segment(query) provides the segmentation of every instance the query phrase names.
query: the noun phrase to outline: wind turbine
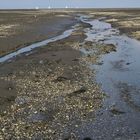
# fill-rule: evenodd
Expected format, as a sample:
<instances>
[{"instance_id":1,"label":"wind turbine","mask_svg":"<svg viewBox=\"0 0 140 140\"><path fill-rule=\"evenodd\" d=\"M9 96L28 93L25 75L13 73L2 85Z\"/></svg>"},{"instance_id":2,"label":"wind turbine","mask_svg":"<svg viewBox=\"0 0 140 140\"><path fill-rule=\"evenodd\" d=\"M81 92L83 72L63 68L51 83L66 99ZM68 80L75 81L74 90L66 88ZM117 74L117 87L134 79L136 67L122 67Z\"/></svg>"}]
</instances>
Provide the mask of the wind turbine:
<instances>
[{"instance_id":1,"label":"wind turbine","mask_svg":"<svg viewBox=\"0 0 140 140\"><path fill-rule=\"evenodd\" d=\"M68 9L68 7L67 2L69 1L65 0L65 4L66 4L65 8Z\"/></svg>"},{"instance_id":2,"label":"wind turbine","mask_svg":"<svg viewBox=\"0 0 140 140\"><path fill-rule=\"evenodd\" d=\"M34 8L37 10L40 8L37 6Z\"/></svg>"},{"instance_id":3,"label":"wind turbine","mask_svg":"<svg viewBox=\"0 0 140 140\"><path fill-rule=\"evenodd\" d=\"M49 4L48 9L51 9L51 6Z\"/></svg>"},{"instance_id":4,"label":"wind turbine","mask_svg":"<svg viewBox=\"0 0 140 140\"><path fill-rule=\"evenodd\" d=\"M49 4L48 9L51 9L50 3L51 5L51 0L49 0Z\"/></svg>"}]
</instances>

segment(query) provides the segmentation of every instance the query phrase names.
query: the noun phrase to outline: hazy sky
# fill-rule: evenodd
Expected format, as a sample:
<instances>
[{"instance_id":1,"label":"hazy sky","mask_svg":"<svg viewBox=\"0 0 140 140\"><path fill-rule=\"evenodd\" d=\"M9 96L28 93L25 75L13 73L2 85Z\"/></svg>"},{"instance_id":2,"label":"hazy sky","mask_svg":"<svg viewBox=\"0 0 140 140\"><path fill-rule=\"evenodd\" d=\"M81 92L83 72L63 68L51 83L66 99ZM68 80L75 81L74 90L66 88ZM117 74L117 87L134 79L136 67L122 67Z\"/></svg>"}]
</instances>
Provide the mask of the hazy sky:
<instances>
[{"instance_id":1,"label":"hazy sky","mask_svg":"<svg viewBox=\"0 0 140 140\"><path fill-rule=\"evenodd\" d=\"M65 6L72 7L80 7L85 8L83 7L96 8L104 8L123 7L139 7L140 9L140 0L0 0L0 9L11 8L33 8L38 6L38 7L42 8L46 8L50 5L51 7L58 8L64 8Z\"/></svg>"}]
</instances>

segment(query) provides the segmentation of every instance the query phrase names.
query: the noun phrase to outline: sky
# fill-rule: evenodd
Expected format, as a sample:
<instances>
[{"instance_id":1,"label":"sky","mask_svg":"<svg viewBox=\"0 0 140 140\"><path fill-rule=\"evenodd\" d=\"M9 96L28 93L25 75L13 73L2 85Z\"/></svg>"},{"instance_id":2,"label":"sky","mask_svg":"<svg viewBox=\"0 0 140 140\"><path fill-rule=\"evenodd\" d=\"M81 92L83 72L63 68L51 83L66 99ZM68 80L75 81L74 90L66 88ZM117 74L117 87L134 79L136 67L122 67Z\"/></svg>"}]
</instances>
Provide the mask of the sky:
<instances>
[{"instance_id":1,"label":"sky","mask_svg":"<svg viewBox=\"0 0 140 140\"><path fill-rule=\"evenodd\" d=\"M140 0L0 0L0 9L12 9L33 8L37 7L42 8L48 8L49 6L55 8L63 8L67 7L72 8L129 8L133 7L131 8L137 7L135 8L140 8Z\"/></svg>"}]
</instances>

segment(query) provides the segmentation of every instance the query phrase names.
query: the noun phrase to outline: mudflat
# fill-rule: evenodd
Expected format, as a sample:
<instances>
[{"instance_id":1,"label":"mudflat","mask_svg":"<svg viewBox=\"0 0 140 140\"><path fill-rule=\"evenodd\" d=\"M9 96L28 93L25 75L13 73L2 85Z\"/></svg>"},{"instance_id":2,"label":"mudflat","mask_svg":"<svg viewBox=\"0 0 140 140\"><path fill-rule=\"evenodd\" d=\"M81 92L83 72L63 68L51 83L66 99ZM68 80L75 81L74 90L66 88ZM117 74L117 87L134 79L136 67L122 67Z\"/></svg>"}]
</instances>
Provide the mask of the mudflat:
<instances>
[{"instance_id":1,"label":"mudflat","mask_svg":"<svg viewBox=\"0 0 140 140\"><path fill-rule=\"evenodd\" d=\"M111 99L111 95L106 94L101 84L97 82L97 73L101 70L100 66L104 66L105 61L102 57L118 53L117 43L107 43L105 42L108 38L124 34L139 40L139 34L138 34L140 26L139 11L138 9L114 10L110 9L98 10L86 9L72 10L53 10L55 11L43 10L38 10L4 11L0 11L0 54L1 56L15 52L20 49L40 41L46 40L54 37L59 38L63 32L73 28L73 32L67 36L39 47L27 53L22 53L4 62L0 63L0 139L69 139L107 139L123 139L133 138L135 139L140 138L138 131L140 126L134 127L137 129L133 131L129 130L130 124L126 121L127 125L123 126L122 118L127 118L130 111L128 110L129 106L128 104L126 110L116 107L116 104L108 102L109 107L104 106L104 100ZM125 62L121 60L113 66L118 70L124 62L127 66L131 66L131 62ZM106 121L111 127L106 127ZM139 114L134 112L137 118ZM113 123L115 120L119 126ZM129 21L133 24L128 25ZM123 44L127 43L125 39ZM129 131L124 130L126 127ZM107 23L111 23L112 27ZM115 90L110 92L115 93ZM120 33L117 32L119 28ZM107 79L103 81L106 83ZM124 92L127 92L127 88ZM124 131L121 130L122 127Z\"/></svg>"}]
</instances>

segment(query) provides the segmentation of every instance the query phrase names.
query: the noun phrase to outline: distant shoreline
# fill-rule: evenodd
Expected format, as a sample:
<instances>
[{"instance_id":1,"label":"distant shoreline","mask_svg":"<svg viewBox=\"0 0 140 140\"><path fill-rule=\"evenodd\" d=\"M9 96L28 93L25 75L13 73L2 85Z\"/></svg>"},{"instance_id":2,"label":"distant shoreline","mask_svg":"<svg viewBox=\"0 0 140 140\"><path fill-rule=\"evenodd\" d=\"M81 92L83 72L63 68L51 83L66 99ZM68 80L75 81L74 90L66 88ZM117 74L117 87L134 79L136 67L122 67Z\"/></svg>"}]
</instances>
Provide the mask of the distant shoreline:
<instances>
[{"instance_id":1,"label":"distant shoreline","mask_svg":"<svg viewBox=\"0 0 140 140\"><path fill-rule=\"evenodd\" d=\"M88 10L103 11L109 10L113 11L120 10L118 11L123 10L127 10L125 11L130 10L140 10L140 7L136 7L138 8L54 8L48 9L50 8L46 8L32 9L34 8L28 9L21 9L23 8L15 9L14 8L8 9L0 9L0 11L35 11L48 10L48 11L53 10L57 10L55 11L60 10L69 10L67 11L72 10Z\"/></svg>"}]
</instances>

